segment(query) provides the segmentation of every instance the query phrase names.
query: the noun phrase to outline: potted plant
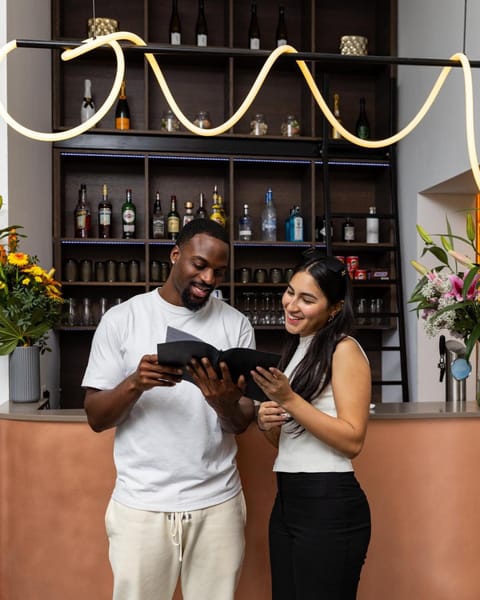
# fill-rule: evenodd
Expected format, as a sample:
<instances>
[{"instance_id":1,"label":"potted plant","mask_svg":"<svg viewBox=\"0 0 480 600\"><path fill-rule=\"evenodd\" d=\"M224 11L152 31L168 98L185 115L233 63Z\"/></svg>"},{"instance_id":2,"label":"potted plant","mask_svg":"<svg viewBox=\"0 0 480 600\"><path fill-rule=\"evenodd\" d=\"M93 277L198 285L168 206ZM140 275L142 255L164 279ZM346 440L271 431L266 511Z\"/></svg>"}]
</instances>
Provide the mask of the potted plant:
<instances>
[{"instance_id":1,"label":"potted plant","mask_svg":"<svg viewBox=\"0 0 480 600\"><path fill-rule=\"evenodd\" d=\"M454 337L462 339L465 345L465 357L452 364L452 374L457 379L463 379L470 374L471 368L469 360L472 352L480 338L480 265L474 262L477 256L475 225L472 215L466 214L466 237L454 235L447 218L447 231L443 234L430 234L418 224L417 231L424 243L423 256L427 253L432 254L440 264L430 269L416 261L411 261L412 266L420 273L421 277L411 295L409 302L416 304L417 315L422 318L425 330L429 337L435 337L445 330ZM458 240L470 246L474 258L470 258L454 250L454 240ZM435 243L434 237L439 238L440 244Z\"/></svg>"},{"instance_id":2,"label":"potted plant","mask_svg":"<svg viewBox=\"0 0 480 600\"><path fill-rule=\"evenodd\" d=\"M61 294L61 285L53 278L54 270L46 271L39 265L37 257L19 251L19 237L26 237L18 232L19 226L11 226L0 230L0 355L10 355L10 399L18 401L30 401L40 399L31 395L39 396L38 356L49 349L47 345L47 334L59 321L63 300ZM17 374L22 391L27 384L29 369L33 369L34 385L38 390L29 392L28 399L24 398L26 393L20 392L20 399L15 391ZM29 366L28 360L33 360L33 367ZM32 348L31 352L20 349ZM31 353L34 358L27 358ZM8 242L4 244L5 237Z\"/></svg>"}]
</instances>

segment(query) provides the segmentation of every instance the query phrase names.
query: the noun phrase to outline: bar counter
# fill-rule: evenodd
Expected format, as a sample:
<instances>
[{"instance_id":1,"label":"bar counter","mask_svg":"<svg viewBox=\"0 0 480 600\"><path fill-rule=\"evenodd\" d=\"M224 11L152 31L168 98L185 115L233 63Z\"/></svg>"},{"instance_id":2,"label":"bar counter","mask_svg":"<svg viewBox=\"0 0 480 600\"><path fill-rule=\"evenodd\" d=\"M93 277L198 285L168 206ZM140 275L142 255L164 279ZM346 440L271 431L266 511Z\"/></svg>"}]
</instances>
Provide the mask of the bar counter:
<instances>
[{"instance_id":1,"label":"bar counter","mask_svg":"<svg viewBox=\"0 0 480 600\"><path fill-rule=\"evenodd\" d=\"M480 593L477 559L480 555L480 478L477 473L480 454L480 409L474 401L455 407L442 402L421 402L405 404L379 404L372 411L364 450L354 462L357 476L369 499L372 513L372 538L360 585L358 600L433 600L478 600ZM104 524L104 512L113 486L115 474L112 458L113 431L96 434L89 429L83 410L48 410L37 404L8 403L0 406L0 600L57 600L110 599L112 583ZM248 507L246 558L236 600L270 600L267 537L268 518L275 491L275 480L271 469L275 452L255 427L238 437L238 460ZM182 600L178 592L174 600Z\"/></svg>"}]
</instances>

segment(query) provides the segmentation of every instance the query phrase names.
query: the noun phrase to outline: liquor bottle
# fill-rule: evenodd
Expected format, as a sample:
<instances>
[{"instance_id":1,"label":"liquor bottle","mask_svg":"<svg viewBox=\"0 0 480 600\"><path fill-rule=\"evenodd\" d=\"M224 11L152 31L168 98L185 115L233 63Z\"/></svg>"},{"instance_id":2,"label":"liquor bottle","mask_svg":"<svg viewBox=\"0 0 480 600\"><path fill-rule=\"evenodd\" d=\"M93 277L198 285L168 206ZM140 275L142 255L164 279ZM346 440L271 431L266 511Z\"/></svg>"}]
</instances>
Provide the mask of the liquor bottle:
<instances>
[{"instance_id":1,"label":"liquor bottle","mask_svg":"<svg viewBox=\"0 0 480 600\"><path fill-rule=\"evenodd\" d=\"M87 78L84 83L84 94L81 106L81 113L80 115L82 123L86 121L95 114L95 107L92 96L91 85L91 81Z\"/></svg>"},{"instance_id":2,"label":"liquor bottle","mask_svg":"<svg viewBox=\"0 0 480 600\"><path fill-rule=\"evenodd\" d=\"M130 130L130 113L126 93L126 83L124 80L122 83L118 101L116 106L115 117L115 128L121 130Z\"/></svg>"},{"instance_id":3,"label":"liquor bottle","mask_svg":"<svg viewBox=\"0 0 480 600\"><path fill-rule=\"evenodd\" d=\"M197 20L196 25L196 45L200 47L207 47L208 35L207 24L204 9L204 0L199 0L199 4Z\"/></svg>"},{"instance_id":4,"label":"liquor bottle","mask_svg":"<svg viewBox=\"0 0 480 600\"><path fill-rule=\"evenodd\" d=\"M350 217L347 217L342 227L343 237L343 241L346 242L354 242L355 240L355 226L353 222Z\"/></svg>"},{"instance_id":5,"label":"liquor bottle","mask_svg":"<svg viewBox=\"0 0 480 600\"><path fill-rule=\"evenodd\" d=\"M79 191L79 196L77 205L74 211L75 237L80 238L86 238L90 236L91 220L91 212L90 207L87 201L87 189L85 184L81 184Z\"/></svg>"},{"instance_id":6,"label":"liquor bottle","mask_svg":"<svg viewBox=\"0 0 480 600\"><path fill-rule=\"evenodd\" d=\"M208 215L207 211L205 207L205 198L204 193L200 193L199 196L199 206L196 211L195 214L195 219L207 219Z\"/></svg>"},{"instance_id":7,"label":"liquor bottle","mask_svg":"<svg viewBox=\"0 0 480 600\"><path fill-rule=\"evenodd\" d=\"M271 188L268 189L265 195L265 205L262 214L261 222L262 224L262 241L276 241L277 233L277 221L276 210L273 199L273 194Z\"/></svg>"},{"instance_id":8,"label":"liquor bottle","mask_svg":"<svg viewBox=\"0 0 480 600\"><path fill-rule=\"evenodd\" d=\"M321 242L326 243L327 239L327 228L326 221L324 217L317 217L315 227L315 240ZM330 223L330 228L329 232L330 240L333 241L333 225L334 224Z\"/></svg>"},{"instance_id":9,"label":"liquor bottle","mask_svg":"<svg viewBox=\"0 0 480 600\"><path fill-rule=\"evenodd\" d=\"M336 119L341 123L339 103L339 94L335 93L333 96L334 103L333 108L333 113ZM341 136L337 129L333 128L332 129L332 139L341 139Z\"/></svg>"},{"instance_id":10,"label":"liquor bottle","mask_svg":"<svg viewBox=\"0 0 480 600\"><path fill-rule=\"evenodd\" d=\"M301 242L304 238L304 219L299 208L298 204L294 209L291 219L290 231L291 235L291 241Z\"/></svg>"},{"instance_id":11,"label":"liquor bottle","mask_svg":"<svg viewBox=\"0 0 480 600\"><path fill-rule=\"evenodd\" d=\"M258 22L257 11L257 4L255 0L251 4L251 15L249 28L248 33L248 40L249 48L255 50L260 49L260 31Z\"/></svg>"},{"instance_id":12,"label":"liquor bottle","mask_svg":"<svg viewBox=\"0 0 480 600\"><path fill-rule=\"evenodd\" d=\"M370 127L368 119L366 114L365 103L365 99L363 96L360 100L360 106L359 115L356 124L356 133L357 137L361 138L366 140L370 138Z\"/></svg>"},{"instance_id":13,"label":"liquor bottle","mask_svg":"<svg viewBox=\"0 0 480 600\"><path fill-rule=\"evenodd\" d=\"M194 219L193 207L193 203L191 201L187 201L186 203L185 201L185 211L182 222L182 226L184 226L188 223Z\"/></svg>"},{"instance_id":14,"label":"liquor bottle","mask_svg":"<svg viewBox=\"0 0 480 600\"><path fill-rule=\"evenodd\" d=\"M223 206L223 198L218 193L218 189L216 184L212 194L212 205L210 213L210 219L219 223L224 227L226 226L226 217L225 212Z\"/></svg>"},{"instance_id":15,"label":"liquor bottle","mask_svg":"<svg viewBox=\"0 0 480 600\"><path fill-rule=\"evenodd\" d=\"M376 214L376 206L369 206L369 215L366 219L366 242L372 244L379 243L379 220Z\"/></svg>"},{"instance_id":16,"label":"liquor bottle","mask_svg":"<svg viewBox=\"0 0 480 600\"><path fill-rule=\"evenodd\" d=\"M108 198L108 189L106 184L104 184L102 190L102 197L100 201L98 207L98 238L110 238L112 234L112 205Z\"/></svg>"},{"instance_id":17,"label":"liquor bottle","mask_svg":"<svg viewBox=\"0 0 480 600\"><path fill-rule=\"evenodd\" d=\"M248 204L243 204L243 213L240 217L238 223L238 233L239 240L245 241L249 241L253 239L252 224L252 219L249 213L249 209Z\"/></svg>"},{"instance_id":18,"label":"liquor bottle","mask_svg":"<svg viewBox=\"0 0 480 600\"><path fill-rule=\"evenodd\" d=\"M283 5L279 5L279 14L277 26L276 31L276 45L277 47L288 44L288 39L286 26L285 19L285 10Z\"/></svg>"},{"instance_id":19,"label":"liquor bottle","mask_svg":"<svg viewBox=\"0 0 480 600\"><path fill-rule=\"evenodd\" d=\"M152 235L154 239L161 239L165 237L165 217L162 210L159 191L157 191L156 196L153 207L152 222Z\"/></svg>"},{"instance_id":20,"label":"liquor bottle","mask_svg":"<svg viewBox=\"0 0 480 600\"><path fill-rule=\"evenodd\" d=\"M136 227L136 207L133 202L131 189L126 189L126 198L121 208L122 218L122 237L125 239L130 239L135 237Z\"/></svg>"},{"instance_id":21,"label":"liquor bottle","mask_svg":"<svg viewBox=\"0 0 480 600\"><path fill-rule=\"evenodd\" d=\"M170 41L171 45L181 45L181 24L177 4L177 0L172 0L172 7L170 23L169 27Z\"/></svg>"},{"instance_id":22,"label":"liquor bottle","mask_svg":"<svg viewBox=\"0 0 480 600\"><path fill-rule=\"evenodd\" d=\"M176 196L172 194L171 198L171 202L170 211L167 216L167 236L169 239L176 240L177 237L180 230L180 216L177 211L176 204Z\"/></svg>"}]
</instances>

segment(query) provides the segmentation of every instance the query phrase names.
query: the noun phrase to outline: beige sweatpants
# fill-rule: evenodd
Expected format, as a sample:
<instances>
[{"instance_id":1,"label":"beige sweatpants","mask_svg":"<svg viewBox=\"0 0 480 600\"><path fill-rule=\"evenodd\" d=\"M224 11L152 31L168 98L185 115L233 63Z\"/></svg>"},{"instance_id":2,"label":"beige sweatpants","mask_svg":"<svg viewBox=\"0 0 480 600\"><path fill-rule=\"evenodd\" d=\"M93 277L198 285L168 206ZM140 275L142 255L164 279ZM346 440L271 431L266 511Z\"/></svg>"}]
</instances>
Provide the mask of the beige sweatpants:
<instances>
[{"instance_id":1,"label":"beige sweatpants","mask_svg":"<svg viewBox=\"0 0 480 600\"><path fill-rule=\"evenodd\" d=\"M245 543L244 532L246 517L246 509L244 497L242 492L231 500L205 509L176 513L154 512L132 509L112 500L108 506L105 519L110 545L109 555L114 577L114 587L113 600L171 600L179 577L181 581L183 600L233 600L243 560Z\"/></svg>"}]
</instances>

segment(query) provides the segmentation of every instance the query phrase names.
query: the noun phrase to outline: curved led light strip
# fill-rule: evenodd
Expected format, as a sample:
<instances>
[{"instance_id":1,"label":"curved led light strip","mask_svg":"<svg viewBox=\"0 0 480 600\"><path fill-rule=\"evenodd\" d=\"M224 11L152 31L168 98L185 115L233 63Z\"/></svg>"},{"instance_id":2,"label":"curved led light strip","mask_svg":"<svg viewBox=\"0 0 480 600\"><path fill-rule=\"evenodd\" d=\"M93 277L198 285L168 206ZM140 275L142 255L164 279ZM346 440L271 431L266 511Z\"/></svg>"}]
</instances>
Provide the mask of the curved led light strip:
<instances>
[{"instance_id":1,"label":"curved led light strip","mask_svg":"<svg viewBox=\"0 0 480 600\"><path fill-rule=\"evenodd\" d=\"M85 40L81 46L63 52L61 58L66 62L106 44L111 46L117 58L117 70L112 88L104 103L93 116L80 125L63 132L53 133L43 133L26 128L13 119L0 101L0 116L14 129L21 134L34 140L52 142L69 139L86 132L100 121L112 107L118 96L125 72L125 61L122 49L117 40L127 40L138 46L147 46L146 42L137 35L130 32L118 32ZM199 128L186 117L177 104L171 92L154 55L146 52L145 57L152 69L168 104L178 119L188 130L197 135L208 137L219 135L230 129L242 118L253 102L267 76L275 62L282 54L299 52L293 47L286 45L277 48L269 55L249 92L236 112L221 125L210 129ZM382 148L396 143L408 135L422 120L432 105L452 68L448 66L443 68L432 89L419 111L407 125L393 136L379 140L364 140L350 133L333 115L318 88L304 60L298 60L297 63L313 96L322 112L333 128L337 130L343 138L358 146L369 148ZM467 145L470 164L475 181L480 191L480 173L474 137L473 95L471 69L467 57L462 53L456 53L449 58L461 62L464 78ZM0 63L13 49L17 48L17 43L14 39L0 49Z\"/></svg>"}]
</instances>

